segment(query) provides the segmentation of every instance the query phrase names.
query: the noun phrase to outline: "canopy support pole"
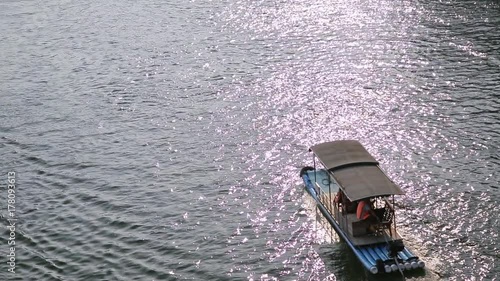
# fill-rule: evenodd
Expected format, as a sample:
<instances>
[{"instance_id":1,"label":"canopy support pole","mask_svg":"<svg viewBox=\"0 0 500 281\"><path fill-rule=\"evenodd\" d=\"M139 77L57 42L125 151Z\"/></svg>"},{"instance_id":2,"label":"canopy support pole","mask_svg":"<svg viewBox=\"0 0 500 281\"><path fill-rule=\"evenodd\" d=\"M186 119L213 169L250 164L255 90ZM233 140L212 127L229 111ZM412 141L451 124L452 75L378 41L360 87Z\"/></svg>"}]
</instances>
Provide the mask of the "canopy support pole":
<instances>
[{"instance_id":1,"label":"canopy support pole","mask_svg":"<svg viewBox=\"0 0 500 281\"><path fill-rule=\"evenodd\" d=\"M394 208L395 206L395 198L394 200L395 196L393 194L392 196L392 202L393 210L392 208L393 216L394 228L396 231L396 217Z\"/></svg>"},{"instance_id":2,"label":"canopy support pole","mask_svg":"<svg viewBox=\"0 0 500 281\"><path fill-rule=\"evenodd\" d=\"M316 191L317 180L316 173L317 175L316 164L316 157L313 153L313 157L314 173L314 188ZM320 190L317 191L318 197L319 195Z\"/></svg>"}]
</instances>

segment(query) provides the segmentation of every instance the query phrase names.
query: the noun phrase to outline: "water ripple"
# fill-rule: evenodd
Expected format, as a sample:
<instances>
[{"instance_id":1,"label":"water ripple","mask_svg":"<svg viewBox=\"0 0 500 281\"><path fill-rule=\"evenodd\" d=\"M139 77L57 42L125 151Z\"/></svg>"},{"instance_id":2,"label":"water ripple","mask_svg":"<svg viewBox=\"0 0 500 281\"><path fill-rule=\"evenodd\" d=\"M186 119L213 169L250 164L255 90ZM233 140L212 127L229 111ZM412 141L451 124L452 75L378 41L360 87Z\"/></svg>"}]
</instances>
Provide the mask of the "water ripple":
<instances>
[{"instance_id":1,"label":"water ripple","mask_svg":"<svg viewBox=\"0 0 500 281\"><path fill-rule=\"evenodd\" d=\"M0 99L0 148L4 157L4 173L13 170L19 175L18 228L17 237L21 280L369 280L352 254L327 225L317 220L312 202L304 193L298 170L312 161L306 149L314 143L339 139L359 139L380 162L383 168L407 193L397 203L399 210L398 224L410 244L430 267L424 276L408 276L408 279L491 280L498 278L499 238L498 206L499 131L498 73L500 44L498 2L377 1L221 1L161 2L137 1L84 2L50 1L39 6L27 1L0 3L0 23L7 27L0 34L0 83L3 93ZM0 245L8 242L2 235Z\"/></svg>"}]
</instances>

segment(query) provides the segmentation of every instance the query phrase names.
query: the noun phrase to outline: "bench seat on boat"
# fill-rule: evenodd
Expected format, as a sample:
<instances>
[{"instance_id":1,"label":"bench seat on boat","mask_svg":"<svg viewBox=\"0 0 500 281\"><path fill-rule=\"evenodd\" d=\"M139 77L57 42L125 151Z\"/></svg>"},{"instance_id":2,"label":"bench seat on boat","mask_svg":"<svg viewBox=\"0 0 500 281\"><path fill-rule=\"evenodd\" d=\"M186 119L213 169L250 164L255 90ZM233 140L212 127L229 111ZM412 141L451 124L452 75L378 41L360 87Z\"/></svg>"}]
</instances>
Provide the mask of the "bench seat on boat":
<instances>
[{"instance_id":1,"label":"bench seat on boat","mask_svg":"<svg viewBox=\"0 0 500 281\"><path fill-rule=\"evenodd\" d=\"M369 226L372 225L377 229L387 229L391 232L392 217L388 217L387 212L385 208L374 209L374 211L379 218L380 223L375 223L364 220L361 220L357 218L356 214L348 214L348 221L351 222L349 226L349 232L355 237L364 235L369 233L368 230Z\"/></svg>"},{"instance_id":2,"label":"bench seat on boat","mask_svg":"<svg viewBox=\"0 0 500 281\"><path fill-rule=\"evenodd\" d=\"M355 237L364 235L368 233L367 230L370 224L369 222L362 220L358 219L355 214L348 214L348 222L350 222L348 225L348 231Z\"/></svg>"}]
</instances>

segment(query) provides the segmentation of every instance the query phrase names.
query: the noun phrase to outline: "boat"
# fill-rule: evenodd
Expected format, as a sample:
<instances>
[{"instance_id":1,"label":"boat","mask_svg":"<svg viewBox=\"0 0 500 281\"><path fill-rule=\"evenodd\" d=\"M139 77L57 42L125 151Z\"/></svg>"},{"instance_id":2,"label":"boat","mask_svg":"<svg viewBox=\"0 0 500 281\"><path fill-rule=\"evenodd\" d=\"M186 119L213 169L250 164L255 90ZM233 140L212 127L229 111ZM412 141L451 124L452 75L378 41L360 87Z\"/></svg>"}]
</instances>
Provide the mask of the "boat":
<instances>
[{"instance_id":1,"label":"boat","mask_svg":"<svg viewBox=\"0 0 500 281\"><path fill-rule=\"evenodd\" d=\"M404 194L400 187L387 176L379 166L379 162L366 150L360 142L353 140L339 140L313 145L309 150L313 155L314 167L308 166L301 169L300 176L305 184L305 189L315 201L316 205L320 212L338 234L347 244L364 267L372 274L378 274L394 272L415 271L425 267L425 263L409 249L404 244L403 239L396 228L395 196Z\"/></svg>"}]
</instances>

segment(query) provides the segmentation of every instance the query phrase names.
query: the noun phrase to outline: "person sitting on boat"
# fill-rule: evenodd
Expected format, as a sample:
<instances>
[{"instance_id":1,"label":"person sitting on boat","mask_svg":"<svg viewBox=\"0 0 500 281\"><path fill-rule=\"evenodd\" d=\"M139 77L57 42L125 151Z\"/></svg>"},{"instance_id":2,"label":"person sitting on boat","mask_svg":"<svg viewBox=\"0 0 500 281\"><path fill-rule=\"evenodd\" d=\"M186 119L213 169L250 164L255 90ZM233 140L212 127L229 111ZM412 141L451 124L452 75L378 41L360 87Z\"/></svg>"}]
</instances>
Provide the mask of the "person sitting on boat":
<instances>
[{"instance_id":1,"label":"person sitting on boat","mask_svg":"<svg viewBox=\"0 0 500 281\"><path fill-rule=\"evenodd\" d=\"M355 213L357 204L356 202L352 202L339 190L334 199L334 202L337 203L342 203L345 205L345 209L347 212L348 213Z\"/></svg>"},{"instance_id":2,"label":"person sitting on boat","mask_svg":"<svg viewBox=\"0 0 500 281\"><path fill-rule=\"evenodd\" d=\"M377 216L373 210L372 202L368 199L364 199L366 200L363 200L358 203L356 215L358 219L365 221L370 224L368 228L369 232L375 232L375 228L373 224L377 224L378 220Z\"/></svg>"}]
</instances>

